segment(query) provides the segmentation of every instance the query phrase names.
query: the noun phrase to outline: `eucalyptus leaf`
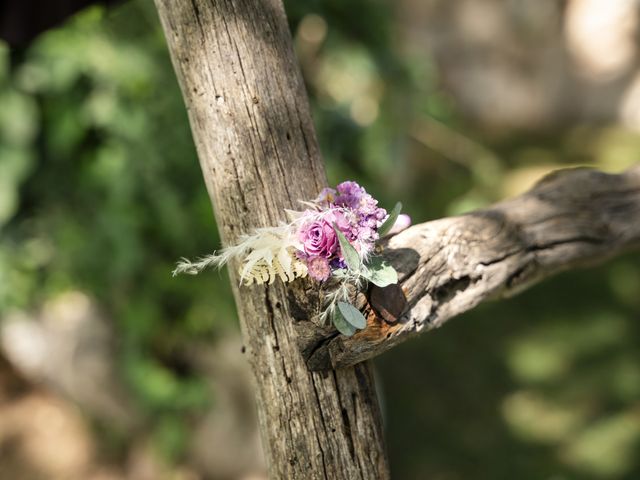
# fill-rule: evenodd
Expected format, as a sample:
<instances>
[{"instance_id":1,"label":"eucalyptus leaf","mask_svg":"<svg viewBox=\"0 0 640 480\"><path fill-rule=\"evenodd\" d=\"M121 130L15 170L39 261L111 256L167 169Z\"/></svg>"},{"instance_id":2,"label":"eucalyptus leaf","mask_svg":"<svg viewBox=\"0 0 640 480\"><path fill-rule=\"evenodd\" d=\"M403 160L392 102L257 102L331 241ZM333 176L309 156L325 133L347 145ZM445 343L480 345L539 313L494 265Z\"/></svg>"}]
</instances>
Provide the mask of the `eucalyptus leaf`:
<instances>
[{"instance_id":1,"label":"eucalyptus leaf","mask_svg":"<svg viewBox=\"0 0 640 480\"><path fill-rule=\"evenodd\" d=\"M346 336L351 336L356 332L356 328L345 319L344 315L340 312L339 308L336 308L333 313L332 318L333 323L337 330L342 334Z\"/></svg>"},{"instance_id":2,"label":"eucalyptus leaf","mask_svg":"<svg viewBox=\"0 0 640 480\"><path fill-rule=\"evenodd\" d=\"M391 284L394 284L398 282L398 278L397 271L379 257L373 257L365 270L363 274L370 282L380 287L385 287Z\"/></svg>"},{"instance_id":3,"label":"eucalyptus leaf","mask_svg":"<svg viewBox=\"0 0 640 480\"><path fill-rule=\"evenodd\" d=\"M338 302L338 309L346 321L354 327L358 329L364 329L366 326L366 320L362 313L356 308L352 305L348 303L344 302Z\"/></svg>"},{"instance_id":4,"label":"eucalyptus leaf","mask_svg":"<svg viewBox=\"0 0 640 480\"><path fill-rule=\"evenodd\" d=\"M341 250L344 259L347 265L351 270L356 271L360 271L361 263L360 257L358 253L355 249L346 238L343 233L339 230L334 223L334 229L338 237Z\"/></svg>"},{"instance_id":5,"label":"eucalyptus leaf","mask_svg":"<svg viewBox=\"0 0 640 480\"><path fill-rule=\"evenodd\" d=\"M402 209L402 205L401 202L398 202L390 213L388 217L378 230L379 237L382 237L388 233L394 225Z\"/></svg>"}]
</instances>

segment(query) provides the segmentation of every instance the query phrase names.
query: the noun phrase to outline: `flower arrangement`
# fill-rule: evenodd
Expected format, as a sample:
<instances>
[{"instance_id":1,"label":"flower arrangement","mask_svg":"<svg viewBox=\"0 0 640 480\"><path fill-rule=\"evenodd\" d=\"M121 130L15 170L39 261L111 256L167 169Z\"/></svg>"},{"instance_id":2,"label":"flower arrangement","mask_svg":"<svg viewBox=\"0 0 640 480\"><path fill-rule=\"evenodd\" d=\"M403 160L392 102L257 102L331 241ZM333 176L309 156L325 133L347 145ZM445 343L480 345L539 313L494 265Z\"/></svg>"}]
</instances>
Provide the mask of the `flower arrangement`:
<instances>
[{"instance_id":1,"label":"flower arrangement","mask_svg":"<svg viewBox=\"0 0 640 480\"><path fill-rule=\"evenodd\" d=\"M351 303L354 294L368 282L383 287L398 282L397 272L376 254L376 242L385 235L407 227L410 223L409 216L400 215L401 203L397 204L390 213L378 206L378 202L354 181L344 181L334 188L325 188L314 201L301 202L306 208L302 211L286 210L290 221L277 226L256 229L253 234L241 236L238 243L192 262L182 258L172 274L186 273L195 274L208 267L220 267L233 259L240 260L240 282L245 285L271 283L277 278L286 283L307 275L325 289L323 319L330 318L337 329L343 334L349 336L366 326L366 319Z\"/></svg>"}]
</instances>

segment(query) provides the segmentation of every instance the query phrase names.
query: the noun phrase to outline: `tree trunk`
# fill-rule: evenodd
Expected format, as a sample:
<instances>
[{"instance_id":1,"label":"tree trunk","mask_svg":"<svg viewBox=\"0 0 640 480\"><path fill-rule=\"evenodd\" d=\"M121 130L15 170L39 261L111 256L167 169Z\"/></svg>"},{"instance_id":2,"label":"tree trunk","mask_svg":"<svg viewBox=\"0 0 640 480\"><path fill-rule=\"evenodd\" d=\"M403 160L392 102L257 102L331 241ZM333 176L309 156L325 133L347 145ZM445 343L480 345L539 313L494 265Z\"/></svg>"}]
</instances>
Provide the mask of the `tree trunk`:
<instances>
[{"instance_id":1,"label":"tree trunk","mask_svg":"<svg viewBox=\"0 0 640 480\"><path fill-rule=\"evenodd\" d=\"M188 112L192 131L204 177L224 243L233 243L239 235L261 226L275 225L284 218L284 208L299 208L298 199L312 199L327 184L304 89L281 0L197 0L185 1L155 0ZM388 479L379 408L369 363L334 371L315 373L309 371L297 347L294 322L309 318L308 308L289 301L292 295L302 300L314 290L302 291L300 285L288 289L280 283L267 286L238 287L237 266L231 265L230 273L248 357L255 376L262 441L271 479Z\"/></svg>"}]
</instances>

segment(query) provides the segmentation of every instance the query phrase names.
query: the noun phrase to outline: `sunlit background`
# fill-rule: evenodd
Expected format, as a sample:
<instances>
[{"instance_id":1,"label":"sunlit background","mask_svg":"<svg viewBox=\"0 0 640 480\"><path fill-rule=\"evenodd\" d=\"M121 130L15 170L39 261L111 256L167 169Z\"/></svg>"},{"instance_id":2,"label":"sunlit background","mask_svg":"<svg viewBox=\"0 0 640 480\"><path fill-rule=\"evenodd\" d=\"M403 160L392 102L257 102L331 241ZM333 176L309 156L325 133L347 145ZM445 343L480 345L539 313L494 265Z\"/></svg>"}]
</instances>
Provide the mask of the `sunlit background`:
<instances>
[{"instance_id":1,"label":"sunlit background","mask_svg":"<svg viewBox=\"0 0 640 480\"><path fill-rule=\"evenodd\" d=\"M195 278L169 276L176 258L211 252L220 243L189 131L186 115L152 1L131 0L109 9L94 5L37 38L27 47L11 51L0 42L0 478L14 480L244 480L265 478L255 421L252 393L226 273L210 272ZM549 170L588 164L615 173L639 161L640 147L640 8L636 0L289 0L286 4L331 184L355 178L388 207L400 199L416 222L472 210L525 190ZM401 346L376 360L393 478L410 480L523 479L640 479L640 257L632 254L600 267L563 274L515 298L488 304L447 324L443 329Z\"/></svg>"}]
</instances>

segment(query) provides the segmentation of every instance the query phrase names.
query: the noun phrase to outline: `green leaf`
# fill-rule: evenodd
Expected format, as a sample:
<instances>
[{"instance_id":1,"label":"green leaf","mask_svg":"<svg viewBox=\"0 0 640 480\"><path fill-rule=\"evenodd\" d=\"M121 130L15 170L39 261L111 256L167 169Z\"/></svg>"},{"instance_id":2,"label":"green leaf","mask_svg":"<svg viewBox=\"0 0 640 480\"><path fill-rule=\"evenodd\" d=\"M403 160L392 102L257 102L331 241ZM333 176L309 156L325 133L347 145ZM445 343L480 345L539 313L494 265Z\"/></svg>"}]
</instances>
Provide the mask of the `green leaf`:
<instances>
[{"instance_id":1,"label":"green leaf","mask_svg":"<svg viewBox=\"0 0 640 480\"><path fill-rule=\"evenodd\" d=\"M380 287L384 287L398 282L398 276L396 270L391 266L384 262L381 257L373 257L365 270L363 274L370 282Z\"/></svg>"},{"instance_id":2,"label":"green leaf","mask_svg":"<svg viewBox=\"0 0 640 480\"><path fill-rule=\"evenodd\" d=\"M356 332L356 328L345 319L343 315L337 307L333 313L332 320L334 325L338 331L342 334L346 336L351 336Z\"/></svg>"},{"instance_id":3,"label":"green leaf","mask_svg":"<svg viewBox=\"0 0 640 480\"><path fill-rule=\"evenodd\" d=\"M398 202L390 213L388 217L378 230L378 235L379 233L380 238L387 234L391 229L395 223L401 211L402 207L401 202Z\"/></svg>"},{"instance_id":4,"label":"green leaf","mask_svg":"<svg viewBox=\"0 0 640 480\"><path fill-rule=\"evenodd\" d=\"M354 327L358 329L364 329L366 326L366 320L362 313L352 305L348 303L344 302L338 302L338 309L346 321Z\"/></svg>"},{"instance_id":5,"label":"green leaf","mask_svg":"<svg viewBox=\"0 0 640 480\"><path fill-rule=\"evenodd\" d=\"M342 232L338 228L334 223L333 227L338 237L341 249L342 255L348 267L352 270L356 272L360 270L361 264L360 256L353 246L351 245Z\"/></svg>"}]
</instances>

